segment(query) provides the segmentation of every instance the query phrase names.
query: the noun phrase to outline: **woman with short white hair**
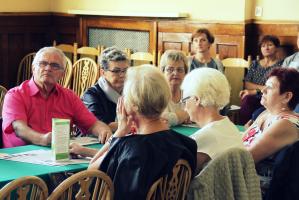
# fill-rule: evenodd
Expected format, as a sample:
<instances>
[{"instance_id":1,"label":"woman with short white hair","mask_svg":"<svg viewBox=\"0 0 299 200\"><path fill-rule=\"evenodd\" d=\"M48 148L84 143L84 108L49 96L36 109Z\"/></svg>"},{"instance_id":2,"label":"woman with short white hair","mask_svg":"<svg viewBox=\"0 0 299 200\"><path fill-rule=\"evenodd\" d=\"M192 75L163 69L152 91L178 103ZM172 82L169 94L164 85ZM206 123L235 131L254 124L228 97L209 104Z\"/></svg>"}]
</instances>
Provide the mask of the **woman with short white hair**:
<instances>
[{"instance_id":1,"label":"woman with short white hair","mask_svg":"<svg viewBox=\"0 0 299 200\"><path fill-rule=\"evenodd\" d=\"M241 135L235 125L230 121L228 117L219 114L219 110L229 103L230 91L230 87L226 78L222 73L215 69L207 68L200 68L192 71L186 76L182 84L183 94L184 97L182 101L185 105L185 109L188 113L190 117L190 120L196 122L201 129L199 130L191 136L197 143L197 170L200 171L205 164L210 160L215 158L220 153L232 147L243 147Z\"/></svg>"}]
</instances>

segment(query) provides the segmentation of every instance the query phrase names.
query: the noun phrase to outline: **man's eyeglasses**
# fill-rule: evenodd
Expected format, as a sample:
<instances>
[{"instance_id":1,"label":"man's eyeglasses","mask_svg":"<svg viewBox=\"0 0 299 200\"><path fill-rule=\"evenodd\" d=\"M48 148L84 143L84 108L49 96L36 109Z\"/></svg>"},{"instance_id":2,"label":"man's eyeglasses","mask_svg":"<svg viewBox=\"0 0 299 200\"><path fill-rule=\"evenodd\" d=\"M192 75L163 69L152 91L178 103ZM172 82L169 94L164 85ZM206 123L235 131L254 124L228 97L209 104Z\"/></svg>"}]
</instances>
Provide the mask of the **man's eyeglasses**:
<instances>
[{"instance_id":1,"label":"man's eyeglasses","mask_svg":"<svg viewBox=\"0 0 299 200\"><path fill-rule=\"evenodd\" d=\"M181 105L182 104L186 104L186 101L192 97L193 96L188 96L180 100Z\"/></svg>"},{"instance_id":2,"label":"man's eyeglasses","mask_svg":"<svg viewBox=\"0 0 299 200\"><path fill-rule=\"evenodd\" d=\"M166 72L170 74L174 72L181 73L185 73L185 68L183 67L173 68L175 67L167 67L165 68Z\"/></svg>"},{"instance_id":3,"label":"man's eyeglasses","mask_svg":"<svg viewBox=\"0 0 299 200\"><path fill-rule=\"evenodd\" d=\"M120 75L122 73L126 74L124 73L126 73L128 68L122 68L124 69L117 68L115 68L111 70L110 69L106 70L109 71L115 74Z\"/></svg>"},{"instance_id":4,"label":"man's eyeglasses","mask_svg":"<svg viewBox=\"0 0 299 200\"><path fill-rule=\"evenodd\" d=\"M59 70L64 68L62 67L61 66L61 65L57 63L50 63L46 61L40 61L38 64L40 68L44 68L49 65L51 68L51 69L55 70Z\"/></svg>"}]
</instances>

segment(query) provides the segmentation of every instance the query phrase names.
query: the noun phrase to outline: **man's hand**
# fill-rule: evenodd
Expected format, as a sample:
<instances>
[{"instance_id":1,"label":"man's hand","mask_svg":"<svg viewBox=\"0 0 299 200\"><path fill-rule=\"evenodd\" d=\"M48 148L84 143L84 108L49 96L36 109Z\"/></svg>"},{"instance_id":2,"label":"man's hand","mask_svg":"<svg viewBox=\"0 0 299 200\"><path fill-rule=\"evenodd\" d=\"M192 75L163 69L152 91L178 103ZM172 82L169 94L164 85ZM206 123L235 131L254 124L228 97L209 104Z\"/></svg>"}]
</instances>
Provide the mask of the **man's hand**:
<instances>
[{"instance_id":1,"label":"man's hand","mask_svg":"<svg viewBox=\"0 0 299 200\"><path fill-rule=\"evenodd\" d=\"M46 146L50 144L51 144L52 138L52 132L47 132L49 133L44 134L41 136L42 140L41 139L42 144L40 145Z\"/></svg>"},{"instance_id":2,"label":"man's hand","mask_svg":"<svg viewBox=\"0 0 299 200\"><path fill-rule=\"evenodd\" d=\"M50 144L51 144L52 137L52 133L50 132L44 134L36 131L30 128L25 121L19 120L17 120L12 123L12 125L14 130L17 136L23 140L30 144L34 144L39 145L46 146Z\"/></svg>"},{"instance_id":3,"label":"man's hand","mask_svg":"<svg viewBox=\"0 0 299 200\"><path fill-rule=\"evenodd\" d=\"M105 143L109 138L112 134L112 132L109 126L104 123L100 121L96 121L94 125L92 126L90 130L92 134L96 135L97 137L98 135L99 140L101 143Z\"/></svg>"}]
</instances>

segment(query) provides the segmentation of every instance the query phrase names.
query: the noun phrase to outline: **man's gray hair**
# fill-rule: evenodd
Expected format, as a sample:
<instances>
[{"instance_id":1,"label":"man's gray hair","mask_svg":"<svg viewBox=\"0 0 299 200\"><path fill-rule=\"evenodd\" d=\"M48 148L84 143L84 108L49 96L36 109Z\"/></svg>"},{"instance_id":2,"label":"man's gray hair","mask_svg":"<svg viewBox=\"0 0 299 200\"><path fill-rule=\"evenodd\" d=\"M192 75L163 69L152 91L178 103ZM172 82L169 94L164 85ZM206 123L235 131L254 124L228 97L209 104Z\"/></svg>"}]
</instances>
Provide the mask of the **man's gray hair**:
<instances>
[{"instance_id":1,"label":"man's gray hair","mask_svg":"<svg viewBox=\"0 0 299 200\"><path fill-rule=\"evenodd\" d=\"M32 65L37 66L38 66L38 65L42 58L44 54L48 53L52 53L58 55L61 59L57 61L63 68L64 70L66 66L66 60L65 55L60 49L53 47L44 47L40 49L36 54L33 60L33 61Z\"/></svg>"}]
</instances>

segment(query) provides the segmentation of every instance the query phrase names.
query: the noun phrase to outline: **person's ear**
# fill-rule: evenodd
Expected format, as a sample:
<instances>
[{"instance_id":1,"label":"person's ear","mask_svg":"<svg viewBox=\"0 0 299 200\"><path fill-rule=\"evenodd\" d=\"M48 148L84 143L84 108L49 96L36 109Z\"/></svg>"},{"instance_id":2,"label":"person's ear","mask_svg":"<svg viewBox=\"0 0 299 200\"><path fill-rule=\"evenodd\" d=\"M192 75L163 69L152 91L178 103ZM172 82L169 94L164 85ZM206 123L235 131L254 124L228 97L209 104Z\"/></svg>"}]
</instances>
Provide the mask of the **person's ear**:
<instances>
[{"instance_id":1,"label":"person's ear","mask_svg":"<svg viewBox=\"0 0 299 200\"><path fill-rule=\"evenodd\" d=\"M104 71L101 67L100 72L100 76L104 76L105 74L105 69Z\"/></svg>"},{"instance_id":2,"label":"person's ear","mask_svg":"<svg viewBox=\"0 0 299 200\"><path fill-rule=\"evenodd\" d=\"M139 109L138 106L134 105L132 107L132 111L135 113L137 113Z\"/></svg>"},{"instance_id":3,"label":"person's ear","mask_svg":"<svg viewBox=\"0 0 299 200\"><path fill-rule=\"evenodd\" d=\"M292 98L293 97L293 93L291 92L285 92L285 97L283 101L283 103L287 104Z\"/></svg>"},{"instance_id":4,"label":"person's ear","mask_svg":"<svg viewBox=\"0 0 299 200\"><path fill-rule=\"evenodd\" d=\"M199 97L195 96L194 99L195 97L195 102L196 106L201 106L200 99Z\"/></svg>"}]
</instances>

